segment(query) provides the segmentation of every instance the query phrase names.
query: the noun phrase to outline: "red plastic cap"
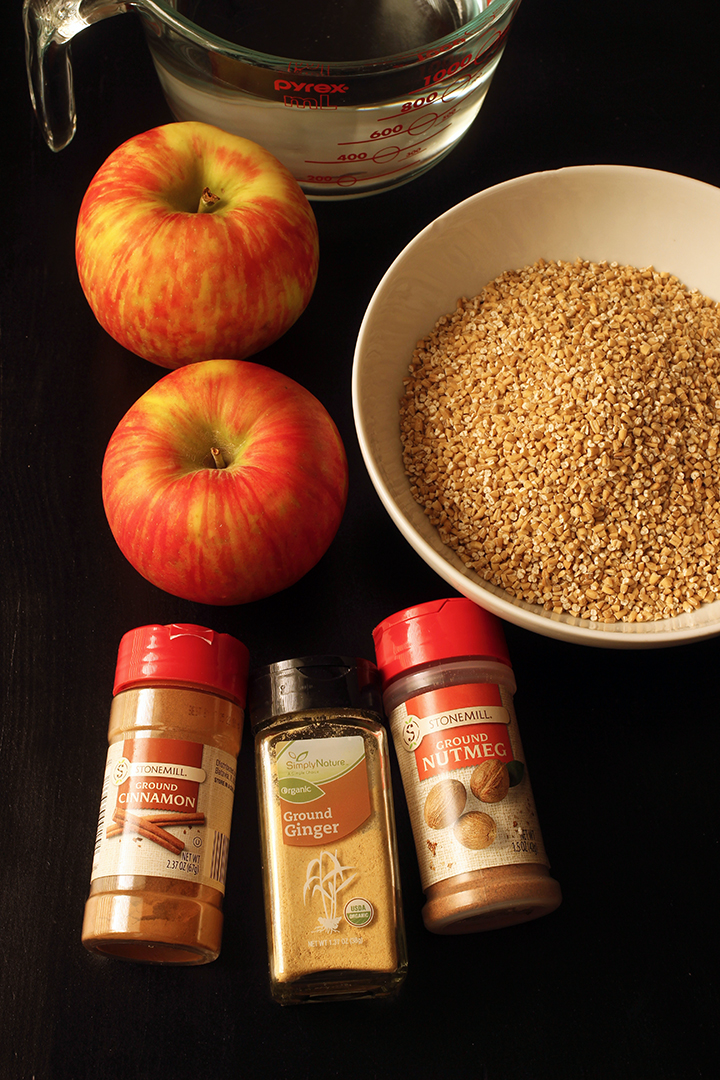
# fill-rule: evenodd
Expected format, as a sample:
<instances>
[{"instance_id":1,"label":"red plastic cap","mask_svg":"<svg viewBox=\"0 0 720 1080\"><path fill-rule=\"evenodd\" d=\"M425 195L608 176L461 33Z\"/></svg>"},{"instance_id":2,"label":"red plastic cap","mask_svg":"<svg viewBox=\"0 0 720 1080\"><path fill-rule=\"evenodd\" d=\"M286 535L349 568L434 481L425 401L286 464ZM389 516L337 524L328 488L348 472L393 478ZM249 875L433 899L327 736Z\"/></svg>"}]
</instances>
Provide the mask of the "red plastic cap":
<instances>
[{"instance_id":1,"label":"red plastic cap","mask_svg":"<svg viewBox=\"0 0 720 1080\"><path fill-rule=\"evenodd\" d=\"M227 634L219 634L207 628L190 624L145 625L123 635L120 643L115 677L114 694L133 687L139 687L161 683L179 683L214 691L245 706L249 661L249 651L240 641Z\"/></svg>"},{"instance_id":2,"label":"red plastic cap","mask_svg":"<svg viewBox=\"0 0 720 1080\"><path fill-rule=\"evenodd\" d=\"M382 674L384 685L397 676L420 665L454 658L483 657L511 666L501 621L466 598L451 598L427 603L408 608L389 617L379 624L373 632L377 662Z\"/></svg>"}]
</instances>

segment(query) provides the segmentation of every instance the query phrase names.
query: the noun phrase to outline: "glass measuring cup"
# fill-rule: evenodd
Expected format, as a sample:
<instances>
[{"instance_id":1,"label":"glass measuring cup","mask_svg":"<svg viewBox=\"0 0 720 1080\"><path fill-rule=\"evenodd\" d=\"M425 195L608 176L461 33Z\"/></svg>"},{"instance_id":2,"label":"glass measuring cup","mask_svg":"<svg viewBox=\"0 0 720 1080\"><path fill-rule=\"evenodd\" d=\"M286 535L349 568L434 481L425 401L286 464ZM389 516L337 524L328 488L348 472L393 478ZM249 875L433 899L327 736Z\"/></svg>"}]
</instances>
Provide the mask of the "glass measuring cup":
<instances>
[{"instance_id":1,"label":"glass measuring cup","mask_svg":"<svg viewBox=\"0 0 720 1080\"><path fill-rule=\"evenodd\" d=\"M70 51L72 37L96 21L134 9L139 16L162 89L175 119L207 122L262 144L288 167L311 199L371 195L414 179L441 159L464 135L480 109L500 59L519 0L324 0L324 5L299 5L310 32L306 40L290 37L295 52L308 54L285 58L272 51L297 0L277 0L266 8L249 0L24 0L27 69L31 96L46 141L53 150L61 150L73 137L76 123ZM262 47L236 44L203 26L259 41ZM236 5L237 30L226 31L222 15ZM339 44L328 34L333 6L336 25L345 28ZM259 11L267 12L273 23L258 25ZM319 7L325 7L321 26L312 23ZM373 18L373 36L368 32L370 14ZM243 11L253 14L243 22Z\"/></svg>"}]
</instances>

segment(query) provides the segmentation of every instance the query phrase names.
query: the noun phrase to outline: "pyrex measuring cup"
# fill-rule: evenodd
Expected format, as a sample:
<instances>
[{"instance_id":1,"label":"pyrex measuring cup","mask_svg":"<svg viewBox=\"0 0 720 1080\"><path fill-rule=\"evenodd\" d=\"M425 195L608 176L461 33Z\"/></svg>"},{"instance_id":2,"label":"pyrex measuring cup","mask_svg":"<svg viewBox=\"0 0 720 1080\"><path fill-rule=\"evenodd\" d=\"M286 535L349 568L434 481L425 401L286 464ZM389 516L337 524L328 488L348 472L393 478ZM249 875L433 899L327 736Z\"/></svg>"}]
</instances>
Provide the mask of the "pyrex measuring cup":
<instances>
[{"instance_id":1,"label":"pyrex measuring cup","mask_svg":"<svg viewBox=\"0 0 720 1080\"><path fill-rule=\"evenodd\" d=\"M48 146L59 151L72 139L76 124L70 56L71 37L96 21L134 9L139 15L164 94L176 119L205 121L260 143L286 164L310 198L326 199L373 194L413 179L441 159L462 137L478 113L506 43L508 30L521 0L330 0L302 5L296 1L216 0L24 0L28 77L34 106ZM273 52L281 38L283 3L300 10L311 32L306 40L289 35L296 57L281 57ZM261 42L262 47L235 44L200 25ZM344 31L341 44L334 43L330 31L333 14ZM216 11L234 9L236 22L222 22ZM274 21L258 28L261 11ZM180 12L189 11L196 22Z\"/></svg>"}]
</instances>

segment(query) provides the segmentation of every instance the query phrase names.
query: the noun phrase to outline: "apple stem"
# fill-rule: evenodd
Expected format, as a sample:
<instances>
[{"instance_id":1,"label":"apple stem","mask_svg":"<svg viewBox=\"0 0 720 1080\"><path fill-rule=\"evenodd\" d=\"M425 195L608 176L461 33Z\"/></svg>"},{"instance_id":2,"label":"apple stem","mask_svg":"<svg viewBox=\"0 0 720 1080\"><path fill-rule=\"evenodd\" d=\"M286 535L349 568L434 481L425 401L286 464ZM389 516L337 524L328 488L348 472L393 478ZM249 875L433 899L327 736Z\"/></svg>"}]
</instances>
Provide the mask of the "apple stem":
<instances>
[{"instance_id":1,"label":"apple stem","mask_svg":"<svg viewBox=\"0 0 720 1080\"><path fill-rule=\"evenodd\" d=\"M208 187L205 187L200 197L197 213L206 213L212 211L220 201L220 196L212 193Z\"/></svg>"},{"instance_id":2,"label":"apple stem","mask_svg":"<svg viewBox=\"0 0 720 1080\"><path fill-rule=\"evenodd\" d=\"M215 465L218 469L226 468L227 464L221 450L216 447L212 447L210 451Z\"/></svg>"}]
</instances>

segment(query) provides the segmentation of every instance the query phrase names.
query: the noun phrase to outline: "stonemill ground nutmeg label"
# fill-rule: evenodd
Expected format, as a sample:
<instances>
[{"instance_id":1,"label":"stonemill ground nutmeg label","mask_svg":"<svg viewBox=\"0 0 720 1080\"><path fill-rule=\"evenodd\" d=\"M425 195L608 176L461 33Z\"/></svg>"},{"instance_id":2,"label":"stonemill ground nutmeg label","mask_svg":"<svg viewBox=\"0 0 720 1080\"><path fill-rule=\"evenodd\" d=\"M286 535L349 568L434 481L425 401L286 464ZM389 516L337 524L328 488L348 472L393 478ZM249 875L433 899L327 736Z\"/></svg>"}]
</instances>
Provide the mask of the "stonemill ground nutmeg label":
<instances>
[{"instance_id":1,"label":"stonemill ground nutmeg label","mask_svg":"<svg viewBox=\"0 0 720 1080\"><path fill-rule=\"evenodd\" d=\"M423 889L448 877L491 867L533 862L548 865L523 754L510 691L491 682L436 688L409 699L392 711L390 719L415 838Z\"/></svg>"}]
</instances>

